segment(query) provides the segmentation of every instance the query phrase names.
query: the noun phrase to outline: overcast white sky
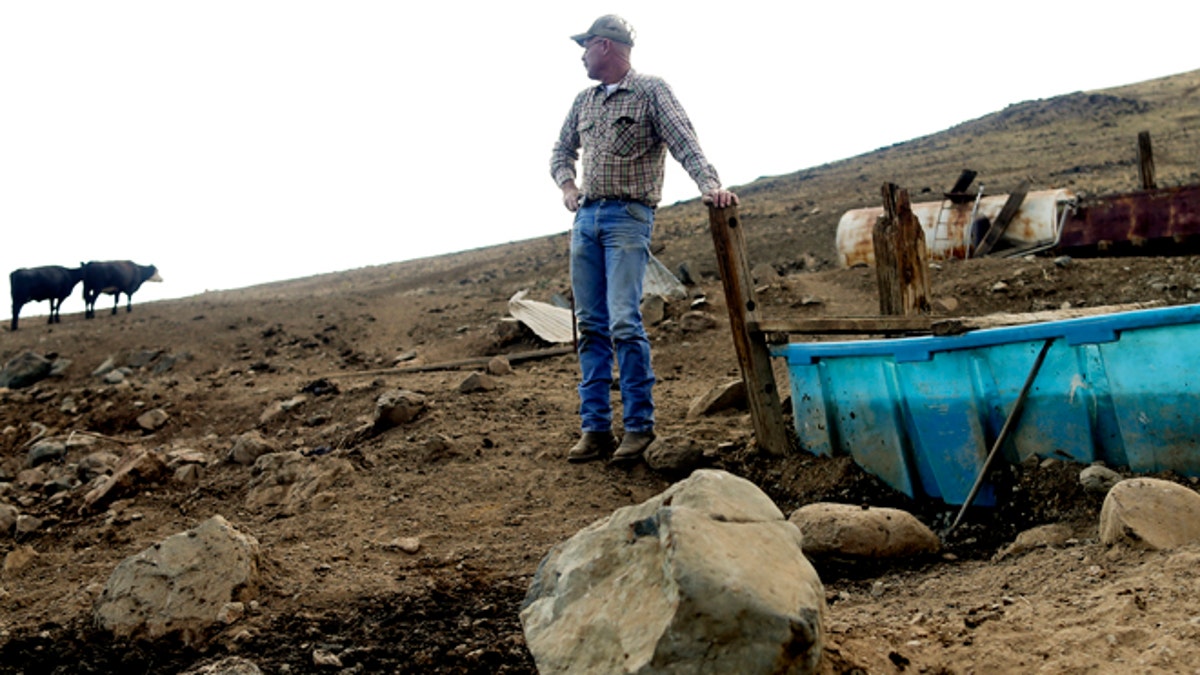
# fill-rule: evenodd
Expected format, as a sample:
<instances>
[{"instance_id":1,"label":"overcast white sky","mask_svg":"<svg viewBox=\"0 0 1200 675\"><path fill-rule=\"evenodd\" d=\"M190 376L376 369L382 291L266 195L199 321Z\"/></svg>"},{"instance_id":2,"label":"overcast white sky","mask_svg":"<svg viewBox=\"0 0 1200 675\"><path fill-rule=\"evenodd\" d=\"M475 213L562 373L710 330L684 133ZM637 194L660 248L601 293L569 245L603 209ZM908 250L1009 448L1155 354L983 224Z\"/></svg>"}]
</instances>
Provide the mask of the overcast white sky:
<instances>
[{"instance_id":1,"label":"overcast white sky","mask_svg":"<svg viewBox=\"0 0 1200 675\"><path fill-rule=\"evenodd\" d=\"M1119 8L1088 2L759 2L405 2L374 0L144 0L0 0L0 293L9 298L7 272L20 267L122 258L159 266L164 284L148 284L134 296L137 303L464 250L566 231L571 221L548 174L548 155L574 94L589 84L571 36L603 13L620 13L637 29L634 68L666 78L692 118L704 149L728 186L795 171L945 129L1021 101L1125 84L1198 69L1195 2L1143 2ZM695 184L670 160L664 204L697 196ZM78 289L63 311L80 312L84 306ZM46 302L24 307L22 316L46 314Z\"/></svg>"}]
</instances>

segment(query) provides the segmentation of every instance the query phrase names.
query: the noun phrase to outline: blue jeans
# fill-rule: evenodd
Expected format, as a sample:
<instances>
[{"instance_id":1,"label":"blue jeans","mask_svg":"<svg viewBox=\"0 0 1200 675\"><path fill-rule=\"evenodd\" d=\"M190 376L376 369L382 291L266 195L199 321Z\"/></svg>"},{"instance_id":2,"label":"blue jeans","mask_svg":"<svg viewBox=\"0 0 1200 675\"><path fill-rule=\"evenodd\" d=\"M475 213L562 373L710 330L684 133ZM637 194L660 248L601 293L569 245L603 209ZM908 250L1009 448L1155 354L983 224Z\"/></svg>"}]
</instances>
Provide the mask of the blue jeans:
<instances>
[{"instance_id":1,"label":"blue jeans","mask_svg":"<svg viewBox=\"0 0 1200 675\"><path fill-rule=\"evenodd\" d=\"M618 364L624 428L626 432L648 432L654 428L654 408L652 393L655 377L651 366L650 345L642 321L640 306L644 278L650 255L649 247L654 215L653 209L641 203L612 200L588 201L577 210L572 233L570 267L579 337L578 353L582 378L579 385L581 426L584 432L604 432L612 429L611 385L614 353Z\"/></svg>"}]
</instances>

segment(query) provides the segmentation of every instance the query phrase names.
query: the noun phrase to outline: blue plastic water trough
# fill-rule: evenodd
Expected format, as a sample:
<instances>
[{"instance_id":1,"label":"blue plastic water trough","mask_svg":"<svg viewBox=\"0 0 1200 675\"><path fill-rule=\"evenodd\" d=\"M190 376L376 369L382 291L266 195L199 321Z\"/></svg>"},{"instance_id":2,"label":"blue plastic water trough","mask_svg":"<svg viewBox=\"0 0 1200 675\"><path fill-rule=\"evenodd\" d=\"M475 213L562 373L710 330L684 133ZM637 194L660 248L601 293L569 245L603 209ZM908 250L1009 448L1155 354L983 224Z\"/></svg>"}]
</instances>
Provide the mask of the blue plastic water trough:
<instances>
[{"instance_id":1,"label":"blue plastic water trough","mask_svg":"<svg viewBox=\"0 0 1200 675\"><path fill-rule=\"evenodd\" d=\"M958 336L793 344L772 347L772 354L787 359L796 430L801 448L818 455L850 455L865 470L912 497L935 497L955 506L964 502L1044 342L1053 342L1030 390L1023 412L1001 449L1003 459L1016 464L1033 455L1089 463L1097 460L1137 472L1173 471L1186 476L1200 476L1200 305L1186 305L975 331ZM974 503L995 504L991 487L986 484Z\"/></svg>"}]
</instances>

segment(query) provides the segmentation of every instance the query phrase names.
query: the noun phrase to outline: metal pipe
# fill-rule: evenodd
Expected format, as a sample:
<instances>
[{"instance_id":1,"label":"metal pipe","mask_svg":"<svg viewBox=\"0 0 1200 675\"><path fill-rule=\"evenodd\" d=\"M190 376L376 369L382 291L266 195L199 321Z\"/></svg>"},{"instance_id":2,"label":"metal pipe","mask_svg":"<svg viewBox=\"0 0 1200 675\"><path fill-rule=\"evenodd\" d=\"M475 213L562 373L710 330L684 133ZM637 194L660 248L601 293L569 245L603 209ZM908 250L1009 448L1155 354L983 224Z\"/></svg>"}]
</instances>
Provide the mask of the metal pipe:
<instances>
[{"instance_id":1,"label":"metal pipe","mask_svg":"<svg viewBox=\"0 0 1200 675\"><path fill-rule=\"evenodd\" d=\"M973 486L956 517L943 536L950 534L960 523L966 511L974 500L999 449L1010 433L1019 418L1032 385L1043 363L1054 338L1050 338L1044 342L1018 396L1018 397L974 482Z\"/></svg>"}]
</instances>

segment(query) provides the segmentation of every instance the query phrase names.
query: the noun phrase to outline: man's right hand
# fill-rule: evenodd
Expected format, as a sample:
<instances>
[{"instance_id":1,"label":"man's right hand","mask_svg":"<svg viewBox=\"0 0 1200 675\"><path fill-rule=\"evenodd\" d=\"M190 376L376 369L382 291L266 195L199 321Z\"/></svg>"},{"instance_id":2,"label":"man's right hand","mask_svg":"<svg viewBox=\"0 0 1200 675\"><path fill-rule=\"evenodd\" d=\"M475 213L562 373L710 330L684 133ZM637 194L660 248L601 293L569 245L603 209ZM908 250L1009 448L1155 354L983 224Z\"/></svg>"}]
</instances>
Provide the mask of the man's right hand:
<instances>
[{"instance_id":1,"label":"man's right hand","mask_svg":"<svg viewBox=\"0 0 1200 675\"><path fill-rule=\"evenodd\" d=\"M580 191L573 181L568 181L561 186L564 206L571 212L575 212L579 209L580 195Z\"/></svg>"}]
</instances>

